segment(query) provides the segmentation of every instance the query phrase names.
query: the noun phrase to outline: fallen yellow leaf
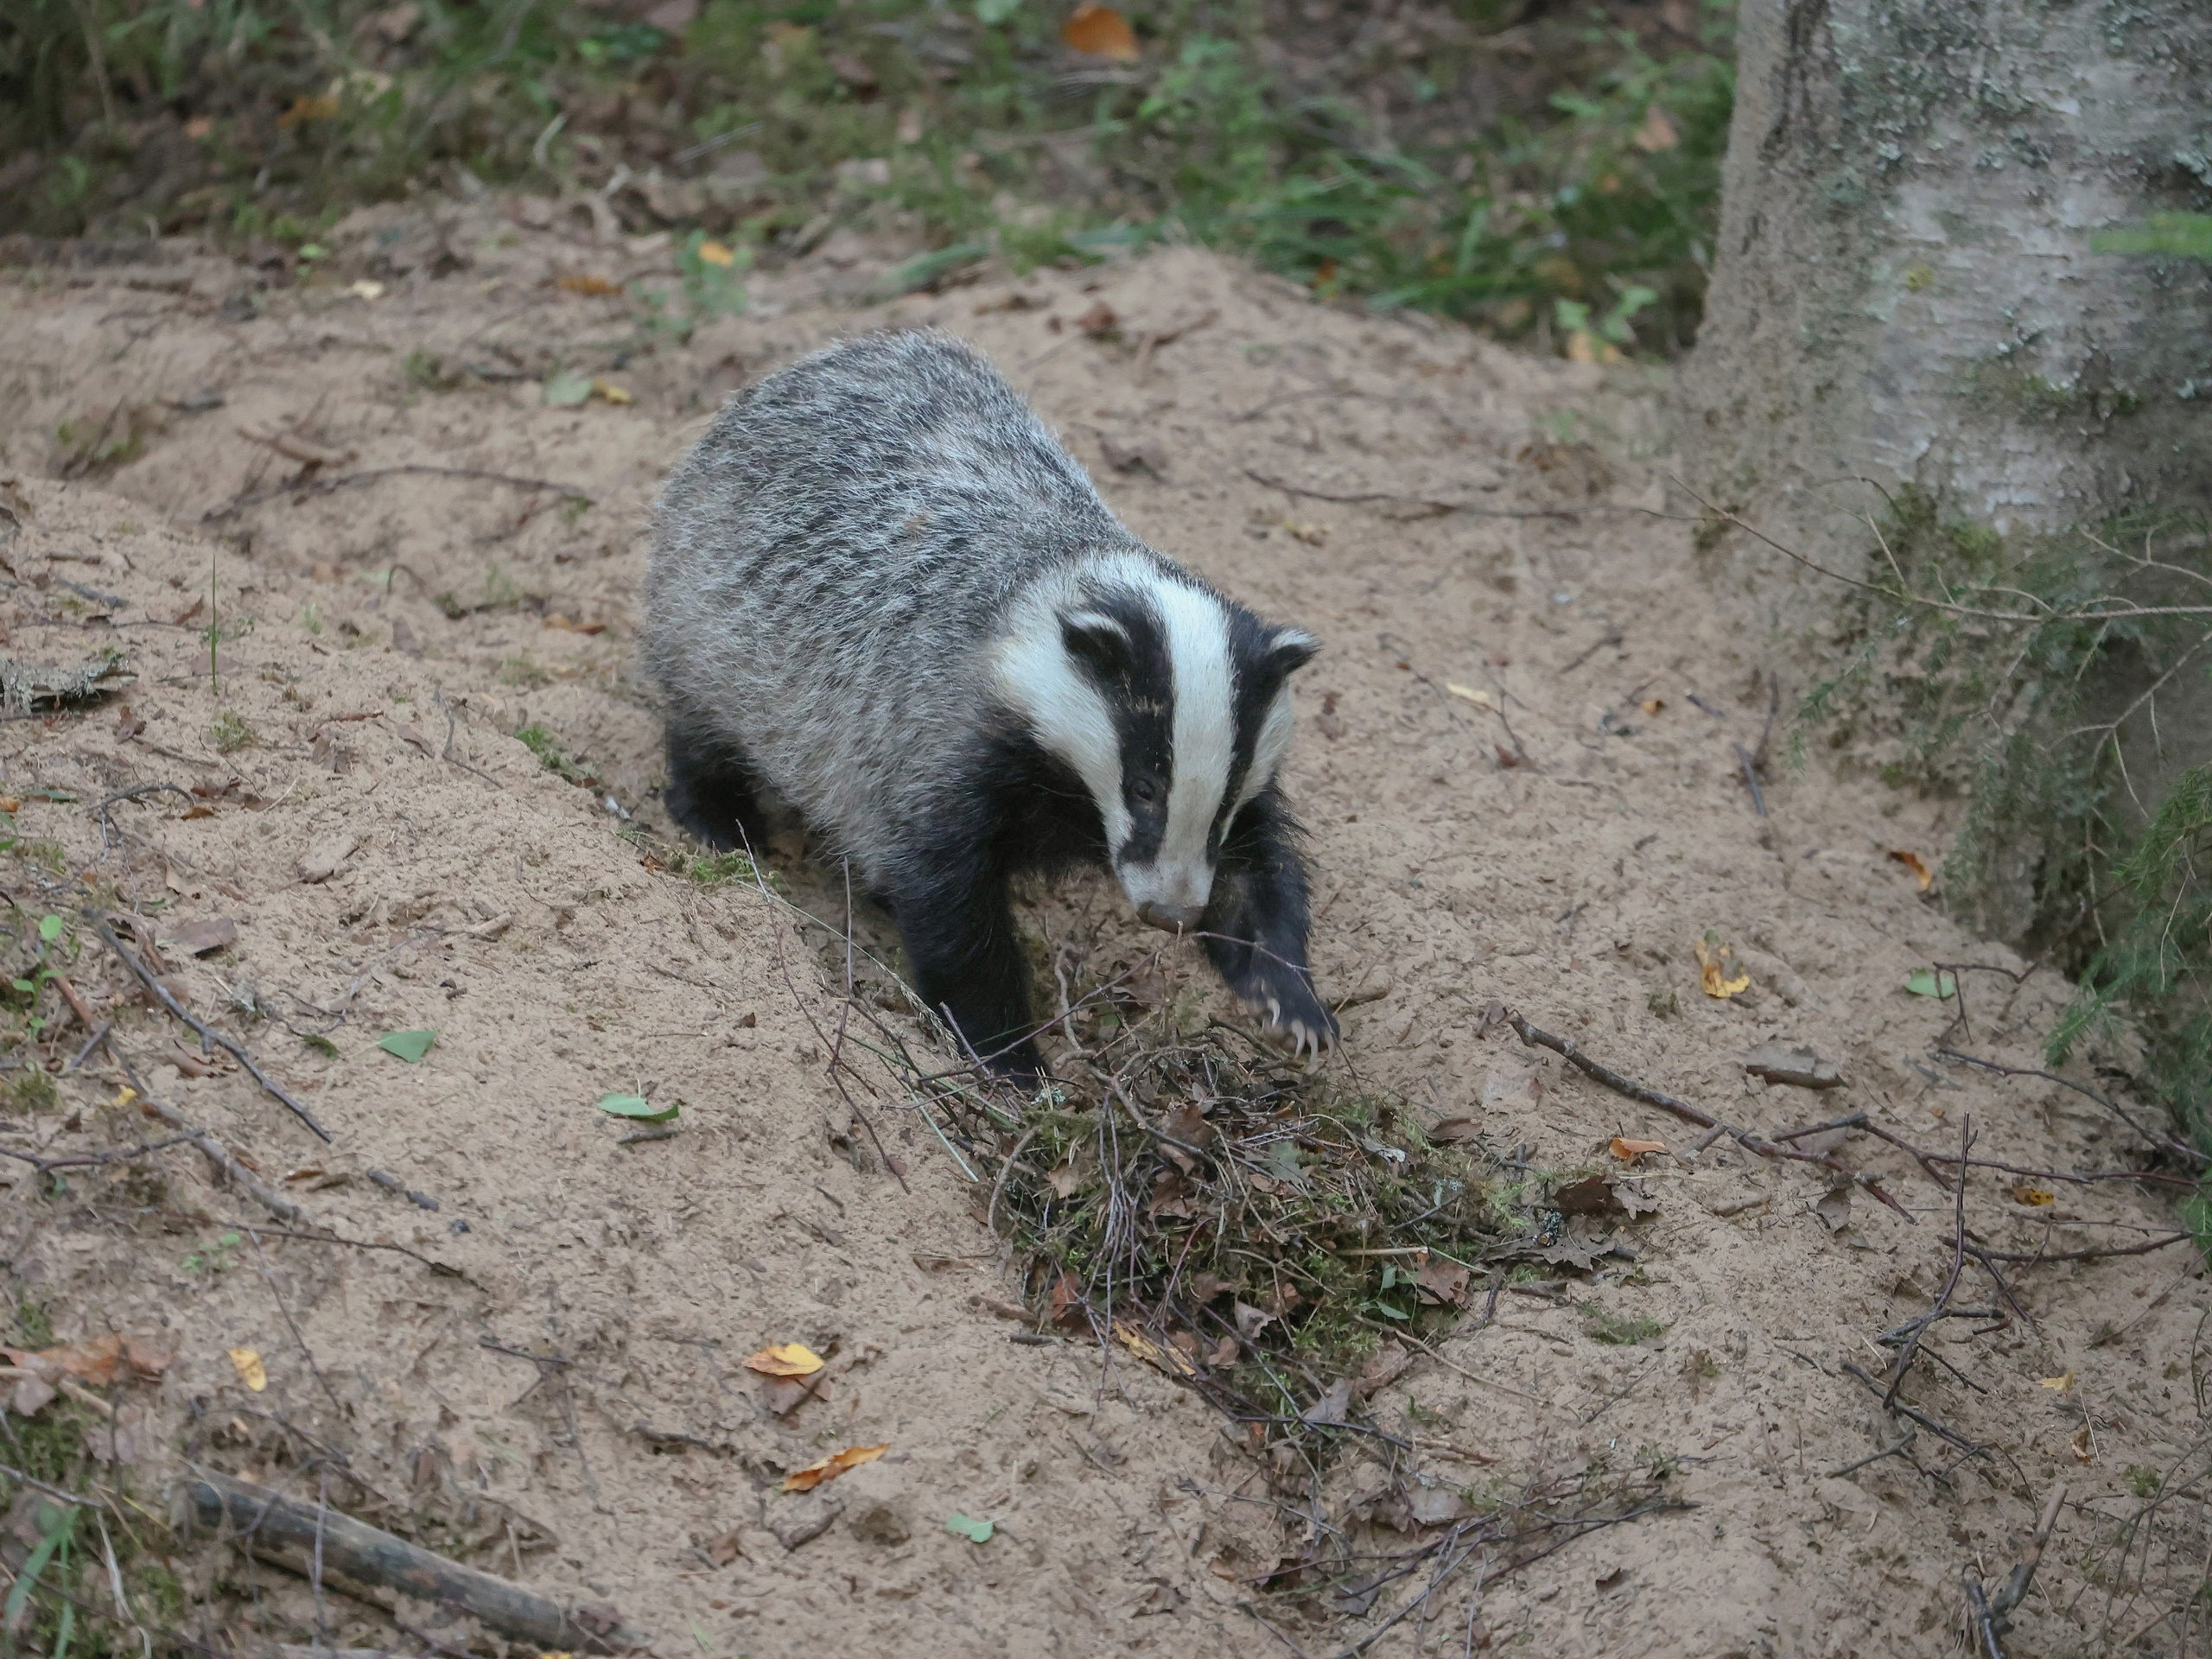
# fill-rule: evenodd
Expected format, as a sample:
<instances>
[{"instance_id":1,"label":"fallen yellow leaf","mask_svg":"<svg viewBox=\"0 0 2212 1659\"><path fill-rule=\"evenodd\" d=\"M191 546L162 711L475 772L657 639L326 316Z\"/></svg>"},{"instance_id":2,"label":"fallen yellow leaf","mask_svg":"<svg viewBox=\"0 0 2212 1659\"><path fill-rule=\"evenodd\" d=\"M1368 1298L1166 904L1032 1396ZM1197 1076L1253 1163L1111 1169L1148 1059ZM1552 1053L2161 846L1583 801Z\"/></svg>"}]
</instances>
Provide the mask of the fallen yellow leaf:
<instances>
[{"instance_id":1,"label":"fallen yellow leaf","mask_svg":"<svg viewBox=\"0 0 2212 1659\"><path fill-rule=\"evenodd\" d=\"M128 1106L137 1098L137 1090L128 1085L120 1087L116 1096L110 1103L111 1108L119 1108Z\"/></svg>"},{"instance_id":2,"label":"fallen yellow leaf","mask_svg":"<svg viewBox=\"0 0 2212 1659\"><path fill-rule=\"evenodd\" d=\"M1485 690L1471 688L1454 683L1446 683L1446 689L1450 695L1466 700L1485 709L1493 709L1497 706L1491 694Z\"/></svg>"},{"instance_id":3,"label":"fallen yellow leaf","mask_svg":"<svg viewBox=\"0 0 2212 1659\"><path fill-rule=\"evenodd\" d=\"M1664 1142L1653 1140L1614 1137L1610 1143L1610 1149L1613 1156L1624 1162L1631 1161L1638 1156L1666 1151Z\"/></svg>"},{"instance_id":4,"label":"fallen yellow leaf","mask_svg":"<svg viewBox=\"0 0 2212 1659\"><path fill-rule=\"evenodd\" d=\"M1069 16L1062 29L1065 43L1076 51L1124 62L1135 61L1140 55L1137 41L1127 21L1117 10L1086 0Z\"/></svg>"},{"instance_id":5,"label":"fallen yellow leaf","mask_svg":"<svg viewBox=\"0 0 2212 1659\"><path fill-rule=\"evenodd\" d=\"M2075 1384L2075 1372L2070 1368L2061 1376L2037 1379L2037 1386L2063 1395L2071 1392Z\"/></svg>"},{"instance_id":6,"label":"fallen yellow leaf","mask_svg":"<svg viewBox=\"0 0 2212 1659\"><path fill-rule=\"evenodd\" d=\"M1656 716L1663 711L1667 706L1664 698L1656 696L1643 701L1640 705L1643 713L1648 716Z\"/></svg>"},{"instance_id":7,"label":"fallen yellow leaf","mask_svg":"<svg viewBox=\"0 0 2212 1659\"><path fill-rule=\"evenodd\" d=\"M240 1379L250 1390L258 1393L266 1389L269 1382L262 1358L257 1351L250 1348L229 1350L229 1355Z\"/></svg>"},{"instance_id":8,"label":"fallen yellow leaf","mask_svg":"<svg viewBox=\"0 0 2212 1659\"><path fill-rule=\"evenodd\" d=\"M785 1478L782 1490L787 1492L806 1491L859 1465L877 1459L890 1449L888 1443L869 1447L849 1447L823 1458L801 1469L791 1471Z\"/></svg>"},{"instance_id":9,"label":"fallen yellow leaf","mask_svg":"<svg viewBox=\"0 0 2212 1659\"><path fill-rule=\"evenodd\" d=\"M717 241L709 240L702 243L697 250L697 256L702 263L723 268L730 267L734 262L735 257L734 250Z\"/></svg>"},{"instance_id":10,"label":"fallen yellow leaf","mask_svg":"<svg viewBox=\"0 0 2212 1659\"><path fill-rule=\"evenodd\" d=\"M1198 1369L1194 1360L1179 1349L1158 1344L1131 1325L1117 1320L1112 1327L1115 1338L1136 1357L1171 1376L1185 1379L1195 1376Z\"/></svg>"},{"instance_id":11,"label":"fallen yellow leaf","mask_svg":"<svg viewBox=\"0 0 2212 1659\"><path fill-rule=\"evenodd\" d=\"M2093 1462L2092 1444L2089 1427L2086 1423L2071 1436L2069 1443L2070 1448L2076 1459L2086 1465Z\"/></svg>"},{"instance_id":12,"label":"fallen yellow leaf","mask_svg":"<svg viewBox=\"0 0 2212 1659\"><path fill-rule=\"evenodd\" d=\"M1917 855L1909 850L1897 849L1889 854L1890 859L1904 866L1915 874L1919 891L1925 893L1931 887L1934 878L1933 873Z\"/></svg>"},{"instance_id":13,"label":"fallen yellow leaf","mask_svg":"<svg viewBox=\"0 0 2212 1659\"><path fill-rule=\"evenodd\" d=\"M635 399L632 394L618 385L602 378L594 378L591 391L609 404L620 406L634 404Z\"/></svg>"},{"instance_id":14,"label":"fallen yellow leaf","mask_svg":"<svg viewBox=\"0 0 2212 1659\"><path fill-rule=\"evenodd\" d=\"M303 123L333 118L338 112L340 99L334 94L315 96L302 93L297 96L291 105L277 118L277 128L287 130Z\"/></svg>"},{"instance_id":15,"label":"fallen yellow leaf","mask_svg":"<svg viewBox=\"0 0 2212 1659\"><path fill-rule=\"evenodd\" d=\"M614 296L622 291L619 284L600 276L571 274L556 277L556 285L559 289L588 296L601 297Z\"/></svg>"},{"instance_id":16,"label":"fallen yellow leaf","mask_svg":"<svg viewBox=\"0 0 2212 1659\"><path fill-rule=\"evenodd\" d=\"M764 1375L778 1377L804 1377L822 1370L824 1361L803 1344L772 1344L743 1361L745 1367Z\"/></svg>"},{"instance_id":17,"label":"fallen yellow leaf","mask_svg":"<svg viewBox=\"0 0 2212 1659\"><path fill-rule=\"evenodd\" d=\"M1586 364L1594 363L1599 360L1599 343L1594 336L1586 330L1578 330L1570 334L1566 346L1566 356L1572 361Z\"/></svg>"},{"instance_id":18,"label":"fallen yellow leaf","mask_svg":"<svg viewBox=\"0 0 2212 1659\"><path fill-rule=\"evenodd\" d=\"M1749 974L1738 971L1731 978L1728 971L1734 967L1732 948L1719 943L1717 934L1710 930L1694 949L1700 968L1701 987L1707 996L1720 1000L1730 998L1750 988Z\"/></svg>"},{"instance_id":19,"label":"fallen yellow leaf","mask_svg":"<svg viewBox=\"0 0 2212 1659\"><path fill-rule=\"evenodd\" d=\"M2052 1192L2022 1184L2012 1189L2012 1195L2015 1201L2024 1205L2037 1206L2050 1205L2055 1202L2055 1195Z\"/></svg>"}]
</instances>

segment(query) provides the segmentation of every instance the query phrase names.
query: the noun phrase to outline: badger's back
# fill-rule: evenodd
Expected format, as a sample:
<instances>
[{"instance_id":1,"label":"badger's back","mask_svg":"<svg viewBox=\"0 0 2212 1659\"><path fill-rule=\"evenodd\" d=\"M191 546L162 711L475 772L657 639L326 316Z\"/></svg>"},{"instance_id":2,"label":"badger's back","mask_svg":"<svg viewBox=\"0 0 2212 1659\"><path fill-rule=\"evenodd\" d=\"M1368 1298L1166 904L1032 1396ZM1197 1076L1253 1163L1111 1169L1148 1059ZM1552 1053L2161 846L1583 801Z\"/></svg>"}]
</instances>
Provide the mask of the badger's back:
<instances>
[{"instance_id":1,"label":"badger's back","mask_svg":"<svg viewBox=\"0 0 2212 1659\"><path fill-rule=\"evenodd\" d=\"M870 334L830 347L763 380L729 403L667 483L656 508L643 652L676 720L726 740L839 851L880 880L912 826L926 823L990 710L993 679L983 653L1024 588L1089 554L1147 551L1116 522L1078 467L1003 378L974 349L943 334Z\"/></svg>"}]
</instances>

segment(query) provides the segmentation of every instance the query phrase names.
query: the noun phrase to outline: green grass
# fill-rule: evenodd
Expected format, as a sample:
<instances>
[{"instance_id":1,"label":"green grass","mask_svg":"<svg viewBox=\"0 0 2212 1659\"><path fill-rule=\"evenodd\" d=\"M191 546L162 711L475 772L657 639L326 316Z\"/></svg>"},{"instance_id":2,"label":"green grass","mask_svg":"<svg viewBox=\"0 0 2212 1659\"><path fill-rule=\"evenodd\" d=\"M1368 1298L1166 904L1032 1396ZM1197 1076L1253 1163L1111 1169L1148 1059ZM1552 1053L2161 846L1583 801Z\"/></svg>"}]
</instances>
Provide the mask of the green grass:
<instances>
[{"instance_id":1,"label":"green grass","mask_svg":"<svg viewBox=\"0 0 2212 1659\"><path fill-rule=\"evenodd\" d=\"M1878 520L1877 582L1849 607L1835 671L1804 700L1797 747L1816 728L1891 786L1966 798L1962 825L1942 866L1946 902L1980 931L2013 938L2075 981L2074 1003L2047 1040L2050 1062L2060 1065L2094 1047L2106 1064L2128 1046L2109 1040L2128 1027L2144 1039L2136 1083L2164 1099L2201 1152L2212 1160L2212 773L2206 761L2175 772L2158 793L2129 771L2176 698L2203 702L2212 638L2202 597L2212 582L2212 538L2203 523L2172 516L2061 534L2008 537L1956 517L1932 497L1906 489Z\"/></svg>"},{"instance_id":2,"label":"green grass","mask_svg":"<svg viewBox=\"0 0 2212 1659\"><path fill-rule=\"evenodd\" d=\"M1665 1322L1646 1316L1626 1316L1613 1313L1593 1305L1586 1305L1581 1309L1587 1322L1587 1334L1597 1342L1611 1345L1630 1346L1658 1336L1668 1328Z\"/></svg>"},{"instance_id":3,"label":"green grass","mask_svg":"<svg viewBox=\"0 0 2212 1659\"><path fill-rule=\"evenodd\" d=\"M597 187L622 166L651 182L612 198L630 229L675 232L687 311L671 327L741 307L747 262L779 257L825 218L906 232L928 245L884 290L938 283L994 254L1019 269L1185 238L1243 252L1332 296L1421 308L1603 355L1607 346L1669 352L1688 342L1700 307L1732 91L1731 3L1697 0L1685 34L1626 6L1539 12L1494 0L1463 0L1445 32L1351 31L1361 9L1339 7L1333 24L1261 0L1128 0L1142 54L1128 66L1074 53L1059 38L1066 6L910 0L709 0L680 37L575 0L423 6L412 29L367 0L15 0L0 48L0 232L143 233L147 221L287 245L308 272L327 230L350 206L456 178L549 192L570 179ZM444 366L422 358L403 370L422 389L444 385Z\"/></svg>"},{"instance_id":4,"label":"green grass","mask_svg":"<svg viewBox=\"0 0 2212 1659\"><path fill-rule=\"evenodd\" d=\"M533 724L521 728L514 734L539 761L541 766L571 783L588 787L595 782L595 776L590 768L569 755L549 730L541 725Z\"/></svg>"},{"instance_id":5,"label":"green grass","mask_svg":"<svg viewBox=\"0 0 2212 1659\"><path fill-rule=\"evenodd\" d=\"M236 709L226 709L221 711L207 728L208 740L219 753L226 755L260 745L259 735Z\"/></svg>"}]
</instances>

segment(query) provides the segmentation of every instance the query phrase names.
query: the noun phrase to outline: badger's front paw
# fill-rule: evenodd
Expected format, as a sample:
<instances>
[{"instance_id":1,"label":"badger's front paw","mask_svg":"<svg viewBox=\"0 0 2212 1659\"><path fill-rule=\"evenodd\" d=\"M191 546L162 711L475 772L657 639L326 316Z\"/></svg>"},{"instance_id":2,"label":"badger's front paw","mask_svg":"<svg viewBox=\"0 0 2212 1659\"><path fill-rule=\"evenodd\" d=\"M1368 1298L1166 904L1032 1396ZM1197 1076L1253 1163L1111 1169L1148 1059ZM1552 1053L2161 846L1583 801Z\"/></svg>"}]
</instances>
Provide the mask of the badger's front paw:
<instances>
[{"instance_id":1,"label":"badger's front paw","mask_svg":"<svg viewBox=\"0 0 2212 1659\"><path fill-rule=\"evenodd\" d=\"M1313 990L1307 978L1286 968L1267 975L1255 976L1253 982L1238 989L1241 1000L1260 1017L1262 1038L1305 1060L1309 1067L1318 1065L1339 1039L1338 1022Z\"/></svg>"}]
</instances>

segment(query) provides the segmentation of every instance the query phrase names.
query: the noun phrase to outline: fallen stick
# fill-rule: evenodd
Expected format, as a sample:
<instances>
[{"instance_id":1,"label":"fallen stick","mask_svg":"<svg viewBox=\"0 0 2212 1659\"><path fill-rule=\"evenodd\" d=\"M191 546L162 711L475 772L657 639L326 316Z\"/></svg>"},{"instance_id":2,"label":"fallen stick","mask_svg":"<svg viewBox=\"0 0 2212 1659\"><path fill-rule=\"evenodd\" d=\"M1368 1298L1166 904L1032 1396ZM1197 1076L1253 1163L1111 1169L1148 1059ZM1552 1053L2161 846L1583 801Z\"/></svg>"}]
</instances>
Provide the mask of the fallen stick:
<instances>
[{"instance_id":1,"label":"fallen stick","mask_svg":"<svg viewBox=\"0 0 2212 1659\"><path fill-rule=\"evenodd\" d=\"M1503 1024L1511 1028L1525 1046L1547 1047L1602 1085L1624 1096L1657 1108L1697 1126L1729 1137L1749 1152L1768 1159L1812 1163L1847 1177L1912 1224L1918 1220L1881 1185L1875 1177L1853 1170L1834 1154L1814 1154L1775 1143L1754 1133L1734 1127L1690 1103L1642 1084L1592 1059L1570 1040L1535 1027L1519 1014L1493 1001L1483 1019L1482 1029Z\"/></svg>"},{"instance_id":2,"label":"fallen stick","mask_svg":"<svg viewBox=\"0 0 2212 1659\"><path fill-rule=\"evenodd\" d=\"M235 1057L262 1088L283 1104L327 1144L334 1138L306 1108L264 1072L244 1046L206 1024L182 1007L172 993L121 941L102 916L92 916L95 930L110 949L168 1011L194 1030L203 1039L219 1046Z\"/></svg>"},{"instance_id":3,"label":"fallen stick","mask_svg":"<svg viewBox=\"0 0 2212 1659\"><path fill-rule=\"evenodd\" d=\"M377 1592L394 1592L431 1603L452 1603L495 1632L545 1650L611 1654L646 1644L645 1638L622 1630L612 1618L593 1618L595 1608L576 1613L532 1590L445 1558L341 1513L295 1502L273 1491L210 1471L199 1473L189 1483L190 1499L201 1522L231 1537L258 1558L304 1577L312 1575L319 1548L323 1583L374 1603Z\"/></svg>"},{"instance_id":4,"label":"fallen stick","mask_svg":"<svg viewBox=\"0 0 2212 1659\"><path fill-rule=\"evenodd\" d=\"M125 1060L124 1068L138 1092L140 1109L181 1132L176 1140L188 1141L202 1153L219 1179L229 1182L281 1219L304 1224L308 1219L304 1211L258 1182L216 1136L190 1122L173 1106L146 1091L134 1068Z\"/></svg>"}]
</instances>

